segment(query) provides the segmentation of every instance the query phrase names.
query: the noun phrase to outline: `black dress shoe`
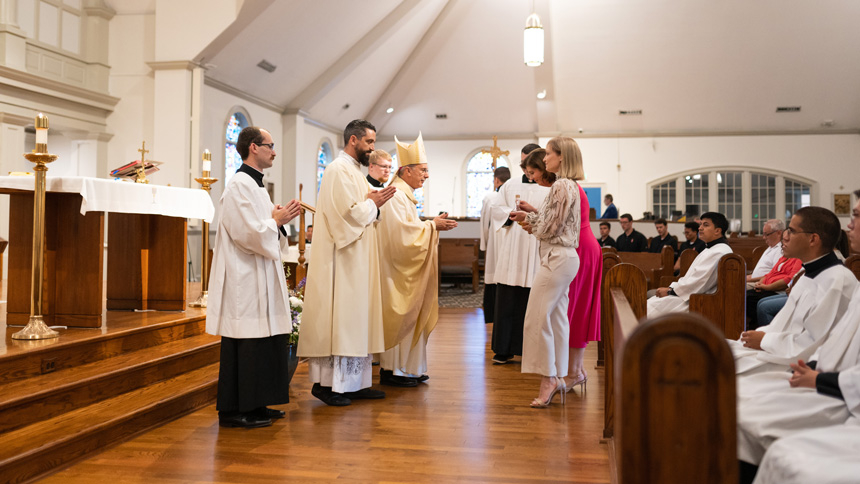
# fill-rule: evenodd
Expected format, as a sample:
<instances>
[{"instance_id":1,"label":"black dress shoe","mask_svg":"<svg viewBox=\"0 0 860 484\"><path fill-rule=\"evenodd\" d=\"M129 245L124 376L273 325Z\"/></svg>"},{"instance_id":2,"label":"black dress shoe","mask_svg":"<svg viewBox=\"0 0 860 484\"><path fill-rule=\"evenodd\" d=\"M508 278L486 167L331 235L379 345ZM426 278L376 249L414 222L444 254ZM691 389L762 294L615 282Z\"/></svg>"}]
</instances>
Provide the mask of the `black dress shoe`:
<instances>
[{"instance_id":1,"label":"black dress shoe","mask_svg":"<svg viewBox=\"0 0 860 484\"><path fill-rule=\"evenodd\" d=\"M270 409L266 407L260 407L253 412L261 418L276 419L285 418L285 413L286 412L274 409Z\"/></svg>"},{"instance_id":2,"label":"black dress shoe","mask_svg":"<svg viewBox=\"0 0 860 484\"><path fill-rule=\"evenodd\" d=\"M250 413L242 413L227 417L219 417L219 425L222 427L254 428L256 428L271 426L273 422L268 418L263 418L252 412Z\"/></svg>"},{"instance_id":3,"label":"black dress shoe","mask_svg":"<svg viewBox=\"0 0 860 484\"><path fill-rule=\"evenodd\" d=\"M399 387L416 387L418 383L417 379L394 375L392 370L380 370L380 384Z\"/></svg>"},{"instance_id":4,"label":"black dress shoe","mask_svg":"<svg viewBox=\"0 0 860 484\"><path fill-rule=\"evenodd\" d=\"M312 395L330 406L347 406L351 404L351 400L342 394L336 393L331 390L331 387L324 387L317 383L312 386Z\"/></svg>"},{"instance_id":5,"label":"black dress shoe","mask_svg":"<svg viewBox=\"0 0 860 484\"><path fill-rule=\"evenodd\" d=\"M496 364L505 364L509 362L513 357L512 355L507 355L495 354L492 359L493 363Z\"/></svg>"},{"instance_id":6,"label":"black dress shoe","mask_svg":"<svg viewBox=\"0 0 860 484\"><path fill-rule=\"evenodd\" d=\"M352 400L359 399L383 399L386 395L384 391L376 390L369 388L365 388L358 391L352 392L346 392L342 395Z\"/></svg>"},{"instance_id":7,"label":"black dress shoe","mask_svg":"<svg viewBox=\"0 0 860 484\"><path fill-rule=\"evenodd\" d=\"M423 374L419 377L415 378L416 381L420 383L429 380L430 377L428 375L424 374Z\"/></svg>"}]
</instances>

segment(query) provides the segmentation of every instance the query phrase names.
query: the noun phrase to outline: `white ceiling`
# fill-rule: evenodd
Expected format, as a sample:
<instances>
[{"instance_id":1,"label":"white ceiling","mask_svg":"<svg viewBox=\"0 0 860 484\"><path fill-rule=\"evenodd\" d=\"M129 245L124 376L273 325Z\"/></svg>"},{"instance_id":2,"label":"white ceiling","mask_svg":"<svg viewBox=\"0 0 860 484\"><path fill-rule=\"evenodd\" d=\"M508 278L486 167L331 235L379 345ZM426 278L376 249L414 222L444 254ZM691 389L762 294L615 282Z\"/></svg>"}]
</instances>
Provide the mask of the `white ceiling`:
<instances>
[{"instance_id":1,"label":"white ceiling","mask_svg":"<svg viewBox=\"0 0 860 484\"><path fill-rule=\"evenodd\" d=\"M378 126L381 136L413 137L420 129L428 139L568 133L603 134L740 132L822 130L821 122L833 119L837 130L860 130L860 2L844 0L724 0L713 2L694 0L378 0L359 2L350 0L247 0L236 23L195 59L210 66L207 76L281 107L285 112L304 111L313 119L340 128L353 118L366 117ZM547 30L547 63L536 69L522 63L522 30L533 3ZM253 67L263 58L278 67L272 74ZM776 106L802 106L800 113L775 113ZM619 116L617 111L642 109L642 116ZM539 103L535 93L547 88L548 98ZM447 114L447 120L436 120L437 113Z\"/></svg>"}]
</instances>

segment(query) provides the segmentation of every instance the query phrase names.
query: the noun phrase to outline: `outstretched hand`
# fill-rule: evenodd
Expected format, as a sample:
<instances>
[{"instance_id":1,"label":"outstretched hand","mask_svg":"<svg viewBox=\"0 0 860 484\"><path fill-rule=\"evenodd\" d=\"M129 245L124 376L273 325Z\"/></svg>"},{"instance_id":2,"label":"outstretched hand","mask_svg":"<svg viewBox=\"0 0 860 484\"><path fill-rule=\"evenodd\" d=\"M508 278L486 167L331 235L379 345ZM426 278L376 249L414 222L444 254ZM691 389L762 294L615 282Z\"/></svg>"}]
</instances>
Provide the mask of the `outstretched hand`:
<instances>
[{"instance_id":1,"label":"outstretched hand","mask_svg":"<svg viewBox=\"0 0 860 484\"><path fill-rule=\"evenodd\" d=\"M438 231L445 231L450 230L457 227L458 225L457 221L447 219L448 213L444 212L438 216L433 219L435 226Z\"/></svg>"},{"instance_id":2,"label":"outstretched hand","mask_svg":"<svg viewBox=\"0 0 860 484\"><path fill-rule=\"evenodd\" d=\"M537 209L531 205L529 203L522 200L518 200L517 204L517 208L519 211L530 212L537 212Z\"/></svg>"},{"instance_id":3,"label":"outstretched hand","mask_svg":"<svg viewBox=\"0 0 860 484\"><path fill-rule=\"evenodd\" d=\"M791 387L797 388L798 387L816 388L816 379L819 373L818 371L812 369L802 360L798 360L797 364L792 364L790 365L793 372L789 382Z\"/></svg>"},{"instance_id":4,"label":"outstretched hand","mask_svg":"<svg viewBox=\"0 0 860 484\"><path fill-rule=\"evenodd\" d=\"M284 225L299 215L302 206L298 200L293 199L285 206L279 204L275 206L272 212L272 217L276 222L278 226Z\"/></svg>"},{"instance_id":5,"label":"outstretched hand","mask_svg":"<svg viewBox=\"0 0 860 484\"><path fill-rule=\"evenodd\" d=\"M385 203L393 197L396 192L396 187L390 186L377 191L370 191L367 196L369 199L373 200L377 207L378 208L382 207Z\"/></svg>"}]
</instances>

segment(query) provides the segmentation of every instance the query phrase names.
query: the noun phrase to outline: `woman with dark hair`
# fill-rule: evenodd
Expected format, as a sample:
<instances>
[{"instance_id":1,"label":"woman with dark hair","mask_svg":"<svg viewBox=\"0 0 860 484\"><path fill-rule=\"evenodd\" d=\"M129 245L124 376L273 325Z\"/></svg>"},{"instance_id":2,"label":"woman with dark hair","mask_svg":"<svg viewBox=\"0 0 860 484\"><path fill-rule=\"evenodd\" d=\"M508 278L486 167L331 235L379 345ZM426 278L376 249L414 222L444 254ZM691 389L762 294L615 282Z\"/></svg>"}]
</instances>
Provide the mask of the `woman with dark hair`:
<instances>
[{"instance_id":1,"label":"woman with dark hair","mask_svg":"<svg viewBox=\"0 0 860 484\"><path fill-rule=\"evenodd\" d=\"M542 186L549 187L556 181L556 174L547 171L543 160L546 155L546 150L542 149L536 149L524 160L526 175L533 181Z\"/></svg>"}]
</instances>

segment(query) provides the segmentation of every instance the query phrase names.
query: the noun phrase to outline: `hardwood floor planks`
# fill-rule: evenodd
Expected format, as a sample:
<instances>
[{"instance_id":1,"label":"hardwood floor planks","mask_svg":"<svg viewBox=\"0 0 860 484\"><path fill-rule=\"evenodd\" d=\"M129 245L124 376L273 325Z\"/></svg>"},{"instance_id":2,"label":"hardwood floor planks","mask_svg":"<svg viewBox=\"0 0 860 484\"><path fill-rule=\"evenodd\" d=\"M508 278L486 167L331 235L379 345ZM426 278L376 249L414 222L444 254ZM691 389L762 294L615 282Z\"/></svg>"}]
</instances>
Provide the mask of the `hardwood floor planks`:
<instances>
[{"instance_id":1,"label":"hardwood floor planks","mask_svg":"<svg viewBox=\"0 0 860 484\"><path fill-rule=\"evenodd\" d=\"M439 325L431 336L428 351L430 381L413 389L373 386L388 392L385 400L357 401L345 408L328 407L311 396L306 364L301 364L292 383L290 404L277 407L288 412L287 417L262 430L219 429L214 404L94 455L40 481L48 483L121 482L239 482L246 483L286 481L313 482L536 482L609 483L608 447L599 443L603 425L602 371L595 370L596 345L591 343L585 355L589 378L586 394L581 395L578 388L567 394L567 404L562 408L557 397L549 409L530 409L527 404L537 395L539 377L520 374L520 364L492 365L488 345L492 325L484 326L481 310L441 309Z\"/></svg>"}]
</instances>

